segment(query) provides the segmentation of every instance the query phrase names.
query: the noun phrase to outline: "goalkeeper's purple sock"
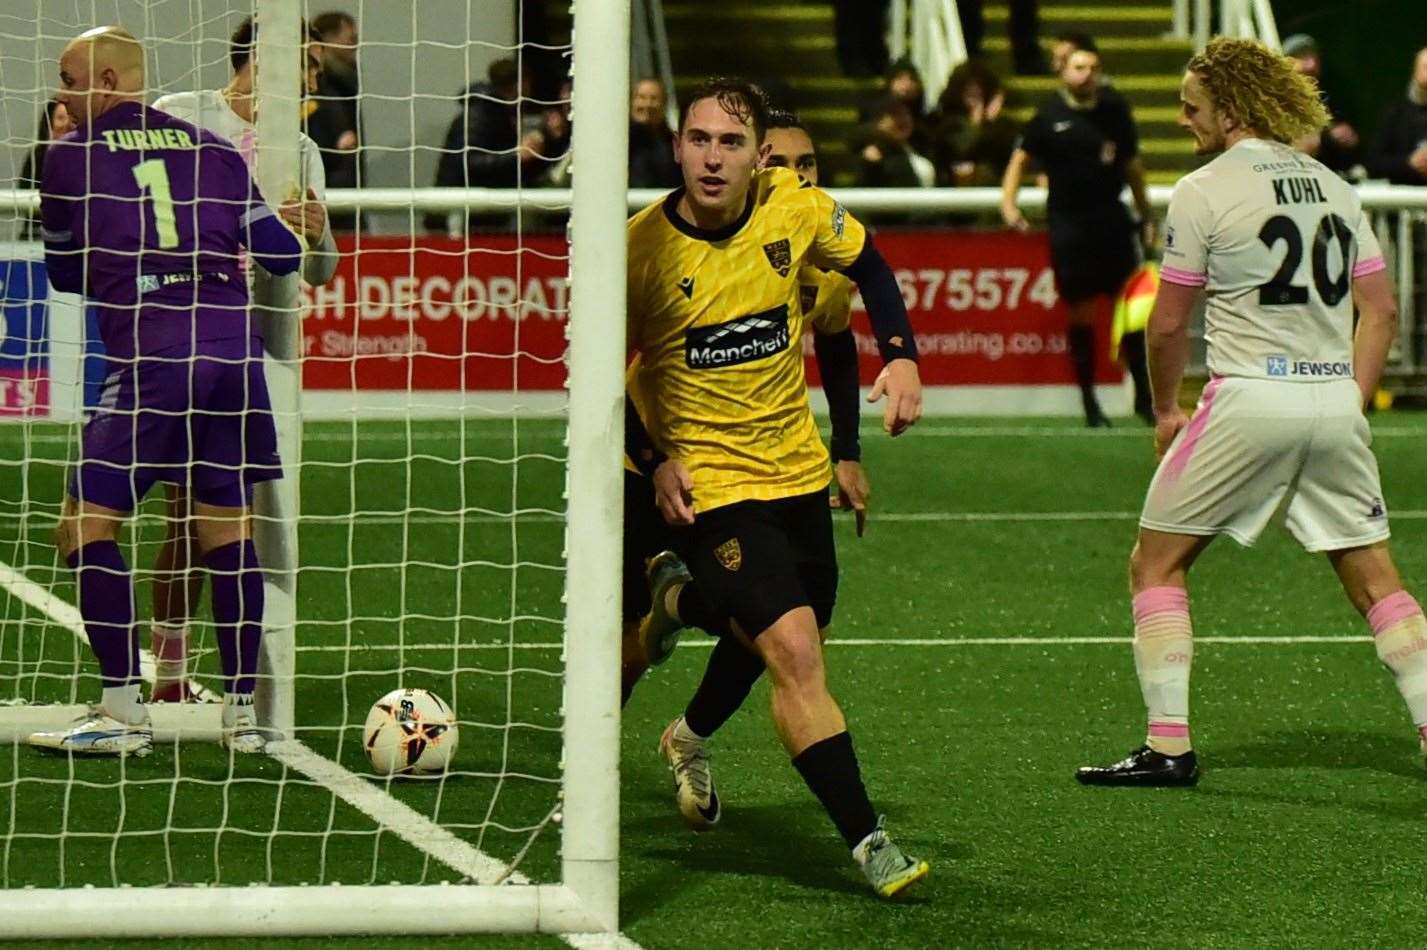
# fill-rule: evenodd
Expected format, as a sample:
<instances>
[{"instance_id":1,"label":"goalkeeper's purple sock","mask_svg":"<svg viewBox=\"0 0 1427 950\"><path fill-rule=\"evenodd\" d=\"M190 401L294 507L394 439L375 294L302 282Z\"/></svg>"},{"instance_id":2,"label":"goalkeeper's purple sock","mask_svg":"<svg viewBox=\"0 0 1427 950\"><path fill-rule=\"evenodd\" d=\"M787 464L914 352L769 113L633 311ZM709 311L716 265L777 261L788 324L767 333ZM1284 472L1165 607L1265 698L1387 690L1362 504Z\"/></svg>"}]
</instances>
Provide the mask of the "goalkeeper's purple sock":
<instances>
[{"instance_id":1,"label":"goalkeeper's purple sock","mask_svg":"<svg viewBox=\"0 0 1427 950\"><path fill-rule=\"evenodd\" d=\"M132 579L117 543L111 540L90 542L69 555L66 563L77 572L79 607L91 646L99 664L103 686L106 690L126 688L141 681Z\"/></svg>"},{"instance_id":2,"label":"goalkeeper's purple sock","mask_svg":"<svg viewBox=\"0 0 1427 950\"><path fill-rule=\"evenodd\" d=\"M211 601L225 683L224 692L230 694L253 694L261 640L264 603L263 579L255 548L251 540L224 545L207 553L205 561L210 571L212 590Z\"/></svg>"}]
</instances>

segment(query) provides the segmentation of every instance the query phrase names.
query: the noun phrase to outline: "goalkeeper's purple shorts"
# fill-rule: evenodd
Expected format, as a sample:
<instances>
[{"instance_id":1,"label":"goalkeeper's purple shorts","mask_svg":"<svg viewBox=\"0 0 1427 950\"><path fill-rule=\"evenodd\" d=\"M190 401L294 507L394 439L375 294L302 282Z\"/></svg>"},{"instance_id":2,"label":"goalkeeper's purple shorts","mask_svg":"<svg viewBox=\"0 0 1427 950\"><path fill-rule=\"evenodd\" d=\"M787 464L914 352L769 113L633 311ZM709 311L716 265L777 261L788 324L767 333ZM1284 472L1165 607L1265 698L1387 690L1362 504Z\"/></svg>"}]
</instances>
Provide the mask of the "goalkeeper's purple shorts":
<instances>
[{"instance_id":1,"label":"goalkeeper's purple shorts","mask_svg":"<svg viewBox=\"0 0 1427 950\"><path fill-rule=\"evenodd\" d=\"M282 477L276 432L263 371L261 342L255 340L200 341L198 354L170 351L112 365L95 412L82 431L79 464L68 490L78 500L121 511L132 511L156 481L172 482L189 488L196 501L222 507L243 507L250 504L253 484Z\"/></svg>"}]
</instances>

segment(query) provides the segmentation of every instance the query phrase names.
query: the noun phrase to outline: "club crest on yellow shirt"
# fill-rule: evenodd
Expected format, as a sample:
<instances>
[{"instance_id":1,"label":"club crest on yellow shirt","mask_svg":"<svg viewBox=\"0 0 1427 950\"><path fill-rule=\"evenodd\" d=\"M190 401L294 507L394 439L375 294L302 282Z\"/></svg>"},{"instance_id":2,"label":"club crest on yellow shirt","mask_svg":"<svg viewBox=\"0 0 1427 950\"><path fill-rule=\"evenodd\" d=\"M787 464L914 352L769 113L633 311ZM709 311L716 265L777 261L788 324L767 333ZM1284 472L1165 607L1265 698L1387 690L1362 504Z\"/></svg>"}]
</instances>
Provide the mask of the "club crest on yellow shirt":
<instances>
[{"instance_id":1,"label":"club crest on yellow shirt","mask_svg":"<svg viewBox=\"0 0 1427 950\"><path fill-rule=\"evenodd\" d=\"M737 538L732 538L717 546L714 550L715 557L724 568L731 572L736 572L740 569L742 561L741 547Z\"/></svg>"},{"instance_id":2,"label":"club crest on yellow shirt","mask_svg":"<svg viewBox=\"0 0 1427 950\"><path fill-rule=\"evenodd\" d=\"M780 277L786 277L790 271L792 262L790 240L785 238L762 245L764 251L772 267L779 273Z\"/></svg>"}]
</instances>

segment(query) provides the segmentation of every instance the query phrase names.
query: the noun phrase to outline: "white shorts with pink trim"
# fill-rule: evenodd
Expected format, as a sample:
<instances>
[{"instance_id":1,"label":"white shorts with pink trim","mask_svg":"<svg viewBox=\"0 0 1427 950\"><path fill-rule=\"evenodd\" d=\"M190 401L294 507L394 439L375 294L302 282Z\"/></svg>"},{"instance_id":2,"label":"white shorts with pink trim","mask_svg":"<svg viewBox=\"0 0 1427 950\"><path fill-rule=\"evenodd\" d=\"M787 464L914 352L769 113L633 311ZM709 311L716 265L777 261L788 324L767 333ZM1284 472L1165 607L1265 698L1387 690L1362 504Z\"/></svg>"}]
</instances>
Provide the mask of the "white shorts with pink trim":
<instances>
[{"instance_id":1,"label":"white shorts with pink trim","mask_svg":"<svg viewBox=\"0 0 1427 950\"><path fill-rule=\"evenodd\" d=\"M1351 378L1311 384L1238 377L1216 377L1207 384L1188 426L1181 431L1158 467L1147 494L1139 525L1157 531L1200 536L1226 534L1244 546L1252 545L1277 512L1286 505L1286 527L1309 552L1333 551L1370 544L1389 538L1388 521L1368 424L1361 410L1358 386Z\"/></svg>"}]
</instances>

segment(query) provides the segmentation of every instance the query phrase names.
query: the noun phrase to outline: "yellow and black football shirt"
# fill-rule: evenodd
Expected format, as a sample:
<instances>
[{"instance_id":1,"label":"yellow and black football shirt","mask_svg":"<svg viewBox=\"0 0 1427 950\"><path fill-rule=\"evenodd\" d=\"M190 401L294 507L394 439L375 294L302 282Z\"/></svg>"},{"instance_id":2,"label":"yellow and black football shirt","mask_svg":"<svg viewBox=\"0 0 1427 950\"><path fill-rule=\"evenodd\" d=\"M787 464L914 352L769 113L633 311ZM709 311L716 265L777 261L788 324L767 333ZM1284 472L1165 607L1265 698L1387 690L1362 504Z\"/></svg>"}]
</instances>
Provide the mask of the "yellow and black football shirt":
<instances>
[{"instance_id":1,"label":"yellow and black football shirt","mask_svg":"<svg viewBox=\"0 0 1427 950\"><path fill-rule=\"evenodd\" d=\"M821 490L830 482L830 465L808 402L801 341L807 321L799 279L806 264L831 270L850 266L862 251L866 231L840 204L787 169L775 168L755 172L744 214L728 227L713 232L697 228L677 216L680 190L638 213L628 225L628 285L629 345L640 353L630 369L628 390L658 449L689 467L696 511L706 511L744 500L773 500Z\"/></svg>"}]
</instances>

